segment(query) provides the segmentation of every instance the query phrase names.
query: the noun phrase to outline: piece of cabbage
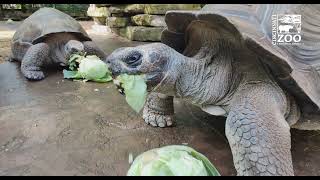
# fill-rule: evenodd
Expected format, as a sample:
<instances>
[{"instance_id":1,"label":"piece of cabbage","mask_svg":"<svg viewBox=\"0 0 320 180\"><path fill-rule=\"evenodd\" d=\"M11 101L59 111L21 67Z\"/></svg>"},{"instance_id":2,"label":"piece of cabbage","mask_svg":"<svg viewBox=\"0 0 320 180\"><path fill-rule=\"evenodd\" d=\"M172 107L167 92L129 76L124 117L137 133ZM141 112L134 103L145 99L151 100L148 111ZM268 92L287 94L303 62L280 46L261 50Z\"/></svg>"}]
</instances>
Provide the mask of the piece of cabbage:
<instances>
[{"instance_id":1,"label":"piece of cabbage","mask_svg":"<svg viewBox=\"0 0 320 180\"><path fill-rule=\"evenodd\" d=\"M64 78L73 79L84 79L85 81L92 80L90 81L101 82L107 82L112 80L111 72L109 71L108 66L107 64L100 60L100 58L94 55L89 55L85 57L77 55L78 56L74 56L70 57L73 58L72 61L74 63L76 62L73 59L75 59L75 57L79 60L79 66L78 71L71 71L65 70L63 71L64 75ZM75 67L73 63L72 67Z\"/></svg>"},{"instance_id":2,"label":"piece of cabbage","mask_svg":"<svg viewBox=\"0 0 320 180\"><path fill-rule=\"evenodd\" d=\"M107 64L102 61L96 56L88 56L80 62L78 70L81 76L85 79L91 80L100 79L104 78L109 71L108 68Z\"/></svg>"},{"instance_id":3,"label":"piece of cabbage","mask_svg":"<svg viewBox=\"0 0 320 180\"><path fill-rule=\"evenodd\" d=\"M186 146L180 145L171 145L160 148L153 149L143 153L136 158L133 162L130 168L127 173L127 176L221 176L217 170L205 156L191 148Z\"/></svg>"},{"instance_id":4,"label":"piece of cabbage","mask_svg":"<svg viewBox=\"0 0 320 180\"><path fill-rule=\"evenodd\" d=\"M115 80L120 82L120 86L124 89L124 93L126 98L127 103L137 112L140 112L144 105L146 100L147 94L147 86L145 82L145 76L143 75L136 75L120 74Z\"/></svg>"}]
</instances>

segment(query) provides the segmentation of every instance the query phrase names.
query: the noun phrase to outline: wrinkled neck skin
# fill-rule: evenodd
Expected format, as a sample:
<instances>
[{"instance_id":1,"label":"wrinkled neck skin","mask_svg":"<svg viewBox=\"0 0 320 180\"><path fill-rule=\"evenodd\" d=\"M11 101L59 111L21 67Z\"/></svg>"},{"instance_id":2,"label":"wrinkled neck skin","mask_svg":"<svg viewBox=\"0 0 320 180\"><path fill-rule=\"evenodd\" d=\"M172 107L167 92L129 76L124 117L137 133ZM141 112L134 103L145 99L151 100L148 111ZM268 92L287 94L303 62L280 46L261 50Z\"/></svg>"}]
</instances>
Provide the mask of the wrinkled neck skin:
<instances>
[{"instance_id":1,"label":"wrinkled neck skin","mask_svg":"<svg viewBox=\"0 0 320 180\"><path fill-rule=\"evenodd\" d=\"M240 78L235 78L236 72L232 70L233 66L233 59L229 51L225 51L214 54L216 55L202 56L196 55L192 57L187 57L177 52L173 55L168 56L169 58L167 74L171 75L165 76L160 84L162 84L161 88L157 91L169 95L179 97L196 105L204 105L208 104L215 105L223 105L229 101L234 91L240 80Z\"/></svg>"},{"instance_id":2,"label":"wrinkled neck skin","mask_svg":"<svg viewBox=\"0 0 320 180\"><path fill-rule=\"evenodd\" d=\"M52 63L55 64L65 63L67 58L68 58L68 55L65 49L65 43L61 44L57 43L53 45L54 47L52 49L50 58Z\"/></svg>"},{"instance_id":3,"label":"wrinkled neck skin","mask_svg":"<svg viewBox=\"0 0 320 180\"><path fill-rule=\"evenodd\" d=\"M186 59L183 63L182 67L186 67L182 71L182 73L177 80L176 86L177 90L177 95L190 102L194 104L201 105L211 104L220 105L224 104L225 101L227 101L227 96L231 90L233 82L232 73L232 61L229 57L221 55L216 56L211 64L207 64L206 60L192 58Z\"/></svg>"},{"instance_id":4,"label":"wrinkled neck skin","mask_svg":"<svg viewBox=\"0 0 320 180\"><path fill-rule=\"evenodd\" d=\"M56 33L58 34L53 34L46 38L44 42L48 44L50 48L50 53L48 59L48 64L55 64L60 65L60 63L66 63L66 59L68 58L69 54L66 50L65 45L71 40L77 40L77 37L72 34L68 33Z\"/></svg>"}]
</instances>

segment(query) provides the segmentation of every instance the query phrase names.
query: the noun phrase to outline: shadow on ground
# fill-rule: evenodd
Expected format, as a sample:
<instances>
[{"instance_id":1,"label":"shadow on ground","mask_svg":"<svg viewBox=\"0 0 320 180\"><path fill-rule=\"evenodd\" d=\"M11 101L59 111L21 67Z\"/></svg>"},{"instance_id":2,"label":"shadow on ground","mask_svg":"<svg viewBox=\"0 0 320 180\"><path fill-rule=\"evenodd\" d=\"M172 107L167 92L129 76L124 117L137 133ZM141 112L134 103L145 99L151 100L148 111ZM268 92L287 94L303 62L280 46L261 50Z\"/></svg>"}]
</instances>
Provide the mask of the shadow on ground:
<instances>
[{"instance_id":1,"label":"shadow on ground","mask_svg":"<svg viewBox=\"0 0 320 180\"><path fill-rule=\"evenodd\" d=\"M186 143L208 157L223 175L235 175L231 153L224 132L224 119L209 116L195 107L176 100L175 105L176 123L174 127L168 128L155 128L145 125L140 115L131 110L126 103L124 97L120 95L111 83L106 84L75 82L63 79L61 71L48 72L48 76L45 80L38 82L29 82L21 75L18 63L3 62L0 66L0 175L125 175L129 167L128 157L131 152L135 157L143 151L166 145ZM292 148L295 171L296 175L320 175L320 132L314 131L302 131L292 130ZM113 35L101 35L88 31L90 35L107 54L117 48L124 46L134 46L141 43L130 42ZM83 22L84 27L89 30L90 23Z\"/></svg>"}]
</instances>

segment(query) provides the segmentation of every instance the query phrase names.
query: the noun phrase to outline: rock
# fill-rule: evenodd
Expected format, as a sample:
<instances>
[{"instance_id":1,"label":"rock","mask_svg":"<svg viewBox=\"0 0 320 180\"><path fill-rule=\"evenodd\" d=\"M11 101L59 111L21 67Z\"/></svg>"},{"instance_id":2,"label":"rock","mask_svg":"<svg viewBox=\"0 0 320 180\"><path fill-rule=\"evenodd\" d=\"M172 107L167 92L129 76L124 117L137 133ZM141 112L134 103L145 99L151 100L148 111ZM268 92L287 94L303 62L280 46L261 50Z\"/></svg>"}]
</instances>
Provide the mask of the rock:
<instances>
[{"instance_id":1,"label":"rock","mask_svg":"<svg viewBox=\"0 0 320 180\"><path fill-rule=\"evenodd\" d=\"M124 10L123 6L119 5L114 5L110 7L109 8L109 12L112 14L119 14L124 12L123 8Z\"/></svg>"},{"instance_id":2,"label":"rock","mask_svg":"<svg viewBox=\"0 0 320 180\"><path fill-rule=\"evenodd\" d=\"M145 5L143 4L123 4L119 5L114 5L109 8L110 13L112 14L127 13L132 14L143 13L144 11L144 9Z\"/></svg>"},{"instance_id":3,"label":"rock","mask_svg":"<svg viewBox=\"0 0 320 180\"><path fill-rule=\"evenodd\" d=\"M149 14L159 14L163 15L167 12L165 11L174 10L197 10L201 9L201 8L200 4L146 4L145 7L144 13Z\"/></svg>"},{"instance_id":4,"label":"rock","mask_svg":"<svg viewBox=\"0 0 320 180\"><path fill-rule=\"evenodd\" d=\"M165 19L164 21L164 16L154 15L144 14L140 14L131 17L131 21L136 25L143 26L147 26L162 27L166 26Z\"/></svg>"},{"instance_id":5,"label":"rock","mask_svg":"<svg viewBox=\"0 0 320 180\"><path fill-rule=\"evenodd\" d=\"M145 4L129 4L131 5L127 5L125 8L124 12L127 13L142 13L144 12Z\"/></svg>"},{"instance_id":6,"label":"rock","mask_svg":"<svg viewBox=\"0 0 320 180\"><path fill-rule=\"evenodd\" d=\"M160 41L161 39L161 34L165 27L154 27L136 26L127 26L124 30L120 29L120 36L126 37L127 39L135 41Z\"/></svg>"},{"instance_id":7,"label":"rock","mask_svg":"<svg viewBox=\"0 0 320 180\"><path fill-rule=\"evenodd\" d=\"M106 18L104 17L93 17L93 20L95 24L100 25L105 25L106 23Z\"/></svg>"},{"instance_id":8,"label":"rock","mask_svg":"<svg viewBox=\"0 0 320 180\"><path fill-rule=\"evenodd\" d=\"M119 35L120 35L120 29L126 29L124 28L110 28L112 33Z\"/></svg>"},{"instance_id":9,"label":"rock","mask_svg":"<svg viewBox=\"0 0 320 180\"><path fill-rule=\"evenodd\" d=\"M98 7L109 7L113 4L95 4L97 8Z\"/></svg>"},{"instance_id":10,"label":"rock","mask_svg":"<svg viewBox=\"0 0 320 180\"><path fill-rule=\"evenodd\" d=\"M120 13L112 14L111 12L111 17L126 17L131 15L127 15L126 13Z\"/></svg>"},{"instance_id":11,"label":"rock","mask_svg":"<svg viewBox=\"0 0 320 180\"><path fill-rule=\"evenodd\" d=\"M124 13L124 7L120 5L116 5L109 7L109 12L112 14L117 14Z\"/></svg>"},{"instance_id":12,"label":"rock","mask_svg":"<svg viewBox=\"0 0 320 180\"><path fill-rule=\"evenodd\" d=\"M112 27L123 27L127 26L130 22L130 19L126 17L108 17L107 20L107 26Z\"/></svg>"},{"instance_id":13,"label":"rock","mask_svg":"<svg viewBox=\"0 0 320 180\"><path fill-rule=\"evenodd\" d=\"M87 11L87 15L91 17L109 17L111 15L107 7L96 7L96 6L91 4Z\"/></svg>"},{"instance_id":14,"label":"rock","mask_svg":"<svg viewBox=\"0 0 320 180\"><path fill-rule=\"evenodd\" d=\"M111 15L107 7L97 7L96 5L92 4L91 3L89 9L88 7L87 15L91 17L93 17L93 19L96 25L105 25L106 23L106 17L112 16Z\"/></svg>"},{"instance_id":15,"label":"rock","mask_svg":"<svg viewBox=\"0 0 320 180\"><path fill-rule=\"evenodd\" d=\"M124 37L126 37L126 27L121 27L123 28L110 28L111 32L117 35Z\"/></svg>"}]
</instances>

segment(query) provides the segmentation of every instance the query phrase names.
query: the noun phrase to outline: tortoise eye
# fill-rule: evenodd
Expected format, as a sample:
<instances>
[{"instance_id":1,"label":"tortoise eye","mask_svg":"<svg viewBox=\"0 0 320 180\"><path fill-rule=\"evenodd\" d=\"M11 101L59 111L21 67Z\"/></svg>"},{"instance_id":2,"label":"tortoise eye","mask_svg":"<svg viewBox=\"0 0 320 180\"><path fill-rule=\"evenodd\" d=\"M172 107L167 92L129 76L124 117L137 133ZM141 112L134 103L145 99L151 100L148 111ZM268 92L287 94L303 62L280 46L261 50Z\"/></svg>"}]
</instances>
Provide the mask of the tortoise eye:
<instances>
[{"instance_id":1,"label":"tortoise eye","mask_svg":"<svg viewBox=\"0 0 320 180\"><path fill-rule=\"evenodd\" d=\"M137 52L134 53L130 55L126 58L126 62L129 66L134 67L135 67L141 64L142 60L141 59L141 54Z\"/></svg>"}]
</instances>

